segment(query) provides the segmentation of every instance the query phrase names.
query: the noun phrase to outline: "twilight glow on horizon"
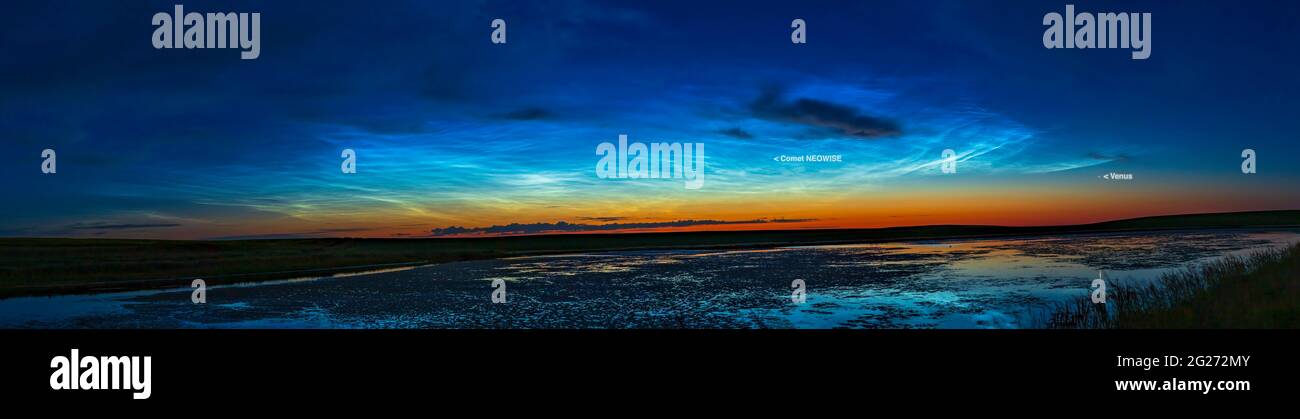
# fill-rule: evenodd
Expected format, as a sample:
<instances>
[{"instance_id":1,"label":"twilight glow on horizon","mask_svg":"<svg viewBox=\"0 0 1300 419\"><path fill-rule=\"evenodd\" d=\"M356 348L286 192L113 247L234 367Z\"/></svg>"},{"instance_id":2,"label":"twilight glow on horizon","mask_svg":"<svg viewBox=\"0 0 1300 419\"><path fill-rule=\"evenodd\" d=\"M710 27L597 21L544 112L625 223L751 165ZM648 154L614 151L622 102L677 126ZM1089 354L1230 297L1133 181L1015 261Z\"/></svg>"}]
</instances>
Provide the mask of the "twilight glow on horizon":
<instances>
[{"instance_id":1,"label":"twilight glow on horizon","mask_svg":"<svg viewBox=\"0 0 1300 419\"><path fill-rule=\"evenodd\" d=\"M1153 13L1151 57L1134 61L1127 50L1045 49L1043 14L1063 11L1066 3L945 1L761 2L422 2L322 3L185 1L186 10L261 12L261 56L242 61L233 50L153 49L150 17L177 2L91 2L72 12L57 3L23 4L0 19L0 52L11 58L0 69L0 170L7 198L0 212L0 236L197 239L311 237L427 237L598 232L882 227L939 224L1054 225L1169 214L1300 208L1295 121L1300 121L1299 3L1073 2L1079 10ZM597 146L622 134L634 142L705 143L704 183L700 189L684 189L682 179L601 179L596 175ZM840 155L840 162L781 162L779 156ZM40 173L42 149L58 151L57 174ZM508 43L490 43L491 20L508 22ZM791 19L807 21L807 44L791 44ZM1242 149L1258 152L1258 174L1242 174ZM357 174L340 172L343 149L355 149ZM946 148L957 152L957 173L940 171ZM1103 180L1108 173L1133 174L1133 180Z\"/></svg>"}]
</instances>

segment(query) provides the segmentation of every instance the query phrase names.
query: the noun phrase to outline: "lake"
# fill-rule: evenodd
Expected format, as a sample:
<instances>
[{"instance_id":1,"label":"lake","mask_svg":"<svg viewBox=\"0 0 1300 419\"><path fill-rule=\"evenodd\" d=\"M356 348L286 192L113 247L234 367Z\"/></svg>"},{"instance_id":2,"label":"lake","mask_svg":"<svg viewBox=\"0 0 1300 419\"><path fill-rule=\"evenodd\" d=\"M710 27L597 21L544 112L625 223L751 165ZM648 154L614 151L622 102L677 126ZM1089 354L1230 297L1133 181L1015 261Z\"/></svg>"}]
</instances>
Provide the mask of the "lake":
<instances>
[{"instance_id":1,"label":"lake","mask_svg":"<svg viewBox=\"0 0 1300 419\"><path fill-rule=\"evenodd\" d=\"M0 328L1020 328L1036 326L1035 316L1056 303L1089 294L1091 281L1101 276L1110 281L1150 281L1167 272L1230 255L1283 246L1300 241L1300 232L1293 230L1211 230L974 240L954 240L733 250L626 251L459 262L359 274L207 287L207 304L192 304L190 288L84 295L0 299ZM806 298L800 305L792 301L792 281L803 280ZM505 303L492 303L493 281L499 279L505 284Z\"/></svg>"}]
</instances>

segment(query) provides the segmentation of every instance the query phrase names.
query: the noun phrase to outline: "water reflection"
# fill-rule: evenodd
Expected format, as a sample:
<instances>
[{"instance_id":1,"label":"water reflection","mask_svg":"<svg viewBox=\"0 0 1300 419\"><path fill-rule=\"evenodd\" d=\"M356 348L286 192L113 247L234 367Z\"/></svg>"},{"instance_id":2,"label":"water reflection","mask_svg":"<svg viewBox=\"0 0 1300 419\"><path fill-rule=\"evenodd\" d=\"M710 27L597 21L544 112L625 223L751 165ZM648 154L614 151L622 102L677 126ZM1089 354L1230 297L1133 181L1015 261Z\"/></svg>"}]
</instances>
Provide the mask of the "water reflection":
<instances>
[{"instance_id":1,"label":"water reflection","mask_svg":"<svg viewBox=\"0 0 1300 419\"><path fill-rule=\"evenodd\" d=\"M350 276L209 287L207 305L190 304L189 288L82 296L31 297L0 300L0 327L105 328L163 327L168 328L321 328L501 327L556 328L691 327L710 328L1013 328L1026 326L1031 309L1087 293L1088 284L1102 270L1110 280L1147 281L1173 269L1219 257L1296 242L1300 237L1295 231L1194 231L1141 234L1116 234L1067 237L791 247L755 250L697 251L637 251L529 257L454 263ZM508 304L491 304L491 283L496 278L507 282ZM789 296L793 279L804 279L808 292L805 304L793 305Z\"/></svg>"}]
</instances>

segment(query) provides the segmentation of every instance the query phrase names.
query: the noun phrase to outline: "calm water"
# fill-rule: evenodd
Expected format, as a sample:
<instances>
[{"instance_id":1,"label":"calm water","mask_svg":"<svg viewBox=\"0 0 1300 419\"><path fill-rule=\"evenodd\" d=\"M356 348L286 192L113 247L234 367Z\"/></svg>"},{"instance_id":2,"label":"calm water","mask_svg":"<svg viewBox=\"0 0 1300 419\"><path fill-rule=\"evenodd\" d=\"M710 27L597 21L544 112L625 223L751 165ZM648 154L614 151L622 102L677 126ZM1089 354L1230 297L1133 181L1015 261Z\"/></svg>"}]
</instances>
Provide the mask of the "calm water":
<instances>
[{"instance_id":1,"label":"calm water","mask_svg":"<svg viewBox=\"0 0 1300 419\"><path fill-rule=\"evenodd\" d=\"M30 297L0 300L0 327L75 328L589 328L680 327L703 328L763 327L776 328L1011 328L1032 326L1032 313L1060 300L1086 295L1091 281L1102 273L1111 281L1149 281L1168 271L1221 257L1299 242L1297 231L1215 231L1075 236L1063 238L946 241L802 247L733 251L648 251L583 254L455 263L350 276L209 287L205 306L190 303L190 288L78 296ZM798 305L791 303L791 282L797 278L806 281L807 302ZM491 304L493 279L506 281L507 304Z\"/></svg>"}]
</instances>

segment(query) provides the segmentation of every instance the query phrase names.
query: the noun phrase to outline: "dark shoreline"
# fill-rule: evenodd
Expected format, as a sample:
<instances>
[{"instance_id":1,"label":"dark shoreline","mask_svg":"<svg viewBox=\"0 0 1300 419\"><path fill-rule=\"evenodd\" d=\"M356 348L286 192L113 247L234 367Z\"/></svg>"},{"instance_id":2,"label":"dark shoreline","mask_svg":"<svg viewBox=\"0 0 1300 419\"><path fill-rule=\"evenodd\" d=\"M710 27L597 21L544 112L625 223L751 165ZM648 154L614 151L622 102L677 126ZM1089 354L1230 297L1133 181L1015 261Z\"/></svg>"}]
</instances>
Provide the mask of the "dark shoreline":
<instances>
[{"instance_id":1,"label":"dark shoreline","mask_svg":"<svg viewBox=\"0 0 1300 419\"><path fill-rule=\"evenodd\" d=\"M87 239L1 239L4 271L0 273L0 298L104 293L166 288L189 287L192 279L203 278L208 285L216 285L326 276L449 262L578 253L653 250L719 250L940 240L964 240L1118 233L1166 232L1184 230L1300 228L1300 210L1145 217L1082 225L1029 227L971 226L930 226L869 229L798 230L601 234L583 234L451 239L298 239L231 241L186 241ZM149 278L149 273L188 268L200 274ZM326 266L312 266L337 260L363 262ZM267 266L273 269L238 271L246 266ZM51 260L55 258L74 258L78 265ZM79 278L61 281L46 279L59 276ZM213 271L212 265L224 270L235 266L235 272ZM277 265L291 269L274 269Z\"/></svg>"}]
</instances>

